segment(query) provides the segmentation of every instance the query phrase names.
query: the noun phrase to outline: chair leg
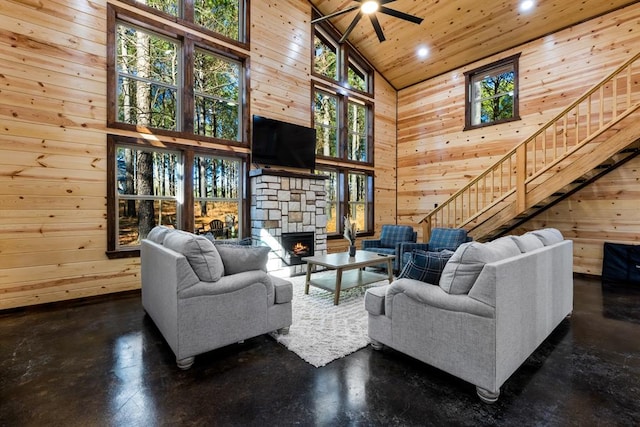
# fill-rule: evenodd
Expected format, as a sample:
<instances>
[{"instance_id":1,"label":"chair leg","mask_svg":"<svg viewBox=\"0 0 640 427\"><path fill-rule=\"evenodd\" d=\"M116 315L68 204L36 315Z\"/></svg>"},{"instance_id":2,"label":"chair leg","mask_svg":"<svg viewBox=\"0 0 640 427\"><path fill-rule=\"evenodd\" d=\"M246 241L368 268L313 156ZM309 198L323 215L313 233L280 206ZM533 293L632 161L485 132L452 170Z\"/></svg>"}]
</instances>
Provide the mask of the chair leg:
<instances>
[{"instance_id":1,"label":"chair leg","mask_svg":"<svg viewBox=\"0 0 640 427\"><path fill-rule=\"evenodd\" d=\"M500 389L498 389L495 393L480 387L476 387L477 394L481 400L485 403L490 404L496 403L498 399L500 394Z\"/></svg>"},{"instance_id":2,"label":"chair leg","mask_svg":"<svg viewBox=\"0 0 640 427\"><path fill-rule=\"evenodd\" d=\"M189 358L180 359L176 359L176 362L179 369L183 370L187 370L193 365L195 358L196 357L187 357Z\"/></svg>"}]
</instances>

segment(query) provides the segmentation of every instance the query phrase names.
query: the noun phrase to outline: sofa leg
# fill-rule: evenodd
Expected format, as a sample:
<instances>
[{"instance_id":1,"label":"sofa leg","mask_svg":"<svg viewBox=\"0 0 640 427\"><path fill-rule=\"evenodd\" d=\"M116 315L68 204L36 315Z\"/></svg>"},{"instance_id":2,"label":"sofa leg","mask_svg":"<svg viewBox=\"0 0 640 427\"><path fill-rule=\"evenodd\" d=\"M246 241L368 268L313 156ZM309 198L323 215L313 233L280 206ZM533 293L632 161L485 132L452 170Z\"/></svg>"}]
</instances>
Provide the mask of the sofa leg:
<instances>
[{"instance_id":1,"label":"sofa leg","mask_svg":"<svg viewBox=\"0 0 640 427\"><path fill-rule=\"evenodd\" d=\"M193 364L195 359L195 357L187 357L189 358L179 359L181 360L176 359L176 361L178 368L182 370L186 370L190 368Z\"/></svg>"},{"instance_id":2,"label":"sofa leg","mask_svg":"<svg viewBox=\"0 0 640 427\"><path fill-rule=\"evenodd\" d=\"M290 330L290 327L288 326L286 327L285 327L277 329L277 333L280 335L288 335Z\"/></svg>"},{"instance_id":3,"label":"sofa leg","mask_svg":"<svg viewBox=\"0 0 640 427\"><path fill-rule=\"evenodd\" d=\"M476 387L477 394L481 400L485 403L490 404L496 403L498 399L500 394L499 388L496 392L492 392L488 390L484 389L480 387Z\"/></svg>"},{"instance_id":4,"label":"sofa leg","mask_svg":"<svg viewBox=\"0 0 640 427\"><path fill-rule=\"evenodd\" d=\"M371 347L375 350L379 351L383 349L384 345L380 342L376 340L372 339L371 340Z\"/></svg>"}]
</instances>

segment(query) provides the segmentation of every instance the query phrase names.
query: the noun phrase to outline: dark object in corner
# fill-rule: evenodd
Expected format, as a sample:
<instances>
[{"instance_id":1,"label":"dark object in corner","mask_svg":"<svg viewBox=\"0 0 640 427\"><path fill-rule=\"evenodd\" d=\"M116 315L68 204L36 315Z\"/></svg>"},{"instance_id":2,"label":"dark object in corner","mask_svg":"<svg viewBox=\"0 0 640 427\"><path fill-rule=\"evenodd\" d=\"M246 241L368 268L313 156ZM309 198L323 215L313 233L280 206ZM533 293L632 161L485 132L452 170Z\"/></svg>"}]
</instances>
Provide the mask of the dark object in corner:
<instances>
[{"instance_id":1,"label":"dark object in corner","mask_svg":"<svg viewBox=\"0 0 640 427\"><path fill-rule=\"evenodd\" d=\"M605 242L604 247L602 274L602 282L619 282L640 285L640 245L630 245Z\"/></svg>"}]
</instances>

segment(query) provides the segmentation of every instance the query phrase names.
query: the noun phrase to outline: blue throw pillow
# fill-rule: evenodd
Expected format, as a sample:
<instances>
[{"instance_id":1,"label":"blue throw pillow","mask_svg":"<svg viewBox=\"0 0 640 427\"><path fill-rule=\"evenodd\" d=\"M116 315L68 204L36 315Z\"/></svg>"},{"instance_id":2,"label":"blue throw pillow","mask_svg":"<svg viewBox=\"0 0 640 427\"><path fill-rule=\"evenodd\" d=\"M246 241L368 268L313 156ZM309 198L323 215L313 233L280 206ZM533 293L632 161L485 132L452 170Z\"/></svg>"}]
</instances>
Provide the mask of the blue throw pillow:
<instances>
[{"instance_id":1,"label":"blue throw pillow","mask_svg":"<svg viewBox=\"0 0 640 427\"><path fill-rule=\"evenodd\" d=\"M453 251L445 250L438 252L431 252L419 250L413 250L409 261L403 269L398 278L409 278L435 285L439 284L441 274L448 260L453 255Z\"/></svg>"}]
</instances>

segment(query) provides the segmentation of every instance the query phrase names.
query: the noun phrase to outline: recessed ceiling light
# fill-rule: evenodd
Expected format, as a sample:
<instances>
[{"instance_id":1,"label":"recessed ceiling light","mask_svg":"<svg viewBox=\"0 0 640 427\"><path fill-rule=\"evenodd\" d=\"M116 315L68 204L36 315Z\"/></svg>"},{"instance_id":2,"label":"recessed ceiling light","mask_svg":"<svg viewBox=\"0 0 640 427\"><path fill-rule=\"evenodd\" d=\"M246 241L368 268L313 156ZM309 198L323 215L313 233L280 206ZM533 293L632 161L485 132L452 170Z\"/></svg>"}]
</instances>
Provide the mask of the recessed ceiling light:
<instances>
[{"instance_id":1,"label":"recessed ceiling light","mask_svg":"<svg viewBox=\"0 0 640 427\"><path fill-rule=\"evenodd\" d=\"M370 0L364 2L361 7L361 11L366 14L370 14L375 12L378 10L379 6L378 2L374 0Z\"/></svg>"},{"instance_id":2,"label":"recessed ceiling light","mask_svg":"<svg viewBox=\"0 0 640 427\"><path fill-rule=\"evenodd\" d=\"M520 3L520 10L524 12L531 10L534 6L535 4L534 0L525 0Z\"/></svg>"},{"instance_id":3,"label":"recessed ceiling light","mask_svg":"<svg viewBox=\"0 0 640 427\"><path fill-rule=\"evenodd\" d=\"M429 53L429 49L427 47L421 46L423 47L419 47L417 51L417 56L420 58L425 58L427 57Z\"/></svg>"}]
</instances>

